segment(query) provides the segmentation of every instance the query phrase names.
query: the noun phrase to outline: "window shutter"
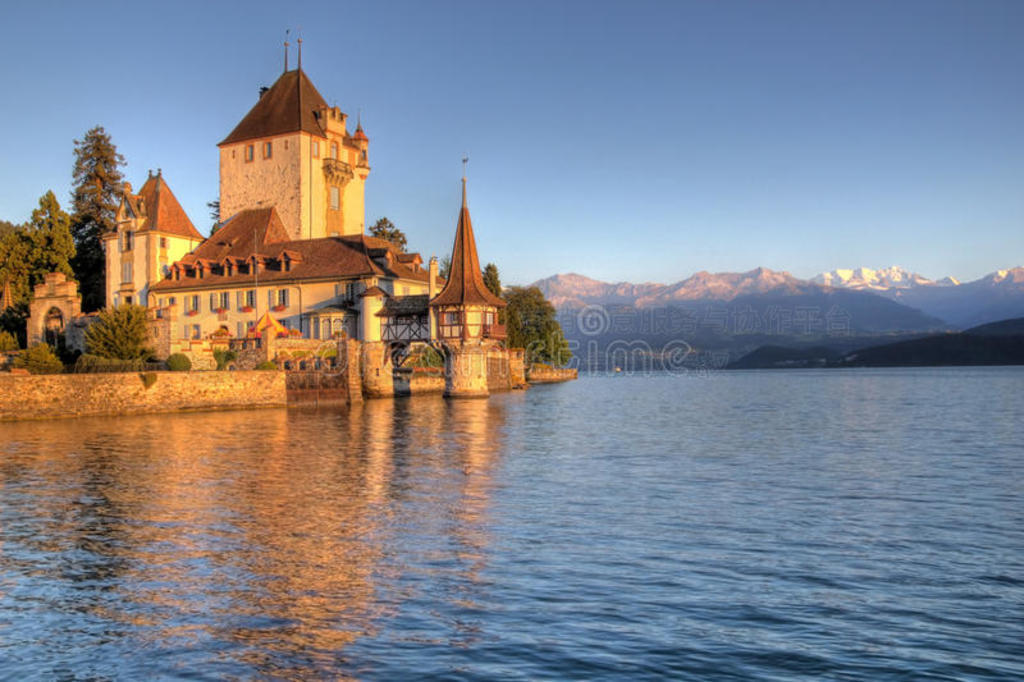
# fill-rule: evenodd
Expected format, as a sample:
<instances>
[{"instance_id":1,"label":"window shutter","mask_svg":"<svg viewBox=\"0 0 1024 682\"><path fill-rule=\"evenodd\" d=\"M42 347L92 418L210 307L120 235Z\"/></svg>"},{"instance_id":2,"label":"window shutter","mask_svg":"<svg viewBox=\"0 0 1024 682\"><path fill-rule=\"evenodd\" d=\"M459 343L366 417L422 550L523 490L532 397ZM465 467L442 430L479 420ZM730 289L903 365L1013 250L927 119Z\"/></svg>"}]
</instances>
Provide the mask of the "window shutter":
<instances>
[{"instance_id":1,"label":"window shutter","mask_svg":"<svg viewBox=\"0 0 1024 682\"><path fill-rule=\"evenodd\" d=\"M216 301L215 294L211 293L209 298L210 304L210 310L211 312L215 310L216 308Z\"/></svg>"},{"instance_id":2,"label":"window shutter","mask_svg":"<svg viewBox=\"0 0 1024 682\"><path fill-rule=\"evenodd\" d=\"M271 308L275 306L275 302L274 298L275 292L274 289L268 290L268 308Z\"/></svg>"}]
</instances>

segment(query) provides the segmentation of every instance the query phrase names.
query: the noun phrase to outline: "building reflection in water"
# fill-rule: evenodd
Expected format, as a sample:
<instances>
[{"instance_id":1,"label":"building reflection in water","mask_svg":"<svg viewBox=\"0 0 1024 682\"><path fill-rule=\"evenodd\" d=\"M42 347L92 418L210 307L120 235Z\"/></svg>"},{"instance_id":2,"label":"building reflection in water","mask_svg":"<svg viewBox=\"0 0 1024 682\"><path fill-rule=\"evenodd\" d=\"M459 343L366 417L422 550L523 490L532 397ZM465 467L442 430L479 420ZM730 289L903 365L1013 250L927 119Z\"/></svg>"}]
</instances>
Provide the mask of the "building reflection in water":
<instances>
[{"instance_id":1,"label":"building reflection in water","mask_svg":"<svg viewBox=\"0 0 1024 682\"><path fill-rule=\"evenodd\" d=\"M504 429L504 408L497 400L451 401L425 397L368 402L347 412L266 410L5 425L0 466L0 572L8 584L47 585L37 611L50 613L49 624L33 632L28 611L22 632L40 647L66 645L70 630L88 647L92 638L119 638L165 653L158 658L167 673L207 656L222 662L224 674L308 675L338 670L348 643L373 634L390 618L399 617L405 600L442 599L460 606L460 621L436 624L430 631L447 633L448 644L463 645L482 635L472 618L488 553L487 512ZM0 583L0 607L23 596ZM83 614L56 617L78 621L54 627L52 612Z\"/></svg>"}]
</instances>

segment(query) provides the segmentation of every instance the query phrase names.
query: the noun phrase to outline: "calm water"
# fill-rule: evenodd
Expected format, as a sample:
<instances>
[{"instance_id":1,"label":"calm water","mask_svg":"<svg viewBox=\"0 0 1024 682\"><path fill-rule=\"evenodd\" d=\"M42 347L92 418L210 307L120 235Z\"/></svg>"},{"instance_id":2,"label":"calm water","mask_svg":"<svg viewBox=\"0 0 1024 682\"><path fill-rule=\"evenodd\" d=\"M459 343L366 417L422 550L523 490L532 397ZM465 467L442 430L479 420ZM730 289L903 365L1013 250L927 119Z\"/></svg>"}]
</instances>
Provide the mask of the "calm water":
<instances>
[{"instance_id":1,"label":"calm water","mask_svg":"<svg viewBox=\"0 0 1024 682\"><path fill-rule=\"evenodd\" d=\"M600 377L467 403L431 398L371 403L351 411L256 411L0 425L0 679L268 678L445 679L698 679L971 680L1024 678L1024 372L1022 368L719 373L708 376Z\"/></svg>"}]
</instances>

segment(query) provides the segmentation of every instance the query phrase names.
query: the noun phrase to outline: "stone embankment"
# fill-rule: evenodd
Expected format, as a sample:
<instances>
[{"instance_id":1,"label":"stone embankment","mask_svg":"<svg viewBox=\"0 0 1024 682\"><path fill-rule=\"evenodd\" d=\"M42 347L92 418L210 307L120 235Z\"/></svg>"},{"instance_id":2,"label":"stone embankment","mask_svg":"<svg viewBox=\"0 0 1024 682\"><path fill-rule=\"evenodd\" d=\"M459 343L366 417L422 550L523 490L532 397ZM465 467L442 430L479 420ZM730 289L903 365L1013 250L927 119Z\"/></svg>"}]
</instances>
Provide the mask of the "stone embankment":
<instances>
[{"instance_id":1,"label":"stone embankment","mask_svg":"<svg viewBox=\"0 0 1024 682\"><path fill-rule=\"evenodd\" d=\"M185 411L275 407L287 405L285 372L276 371L234 371L230 372L170 372L34 375L0 373L0 421Z\"/></svg>"},{"instance_id":2,"label":"stone embankment","mask_svg":"<svg viewBox=\"0 0 1024 682\"><path fill-rule=\"evenodd\" d=\"M578 379L578 369L554 368L550 367L534 366L527 372L527 381L532 384L559 383Z\"/></svg>"}]
</instances>

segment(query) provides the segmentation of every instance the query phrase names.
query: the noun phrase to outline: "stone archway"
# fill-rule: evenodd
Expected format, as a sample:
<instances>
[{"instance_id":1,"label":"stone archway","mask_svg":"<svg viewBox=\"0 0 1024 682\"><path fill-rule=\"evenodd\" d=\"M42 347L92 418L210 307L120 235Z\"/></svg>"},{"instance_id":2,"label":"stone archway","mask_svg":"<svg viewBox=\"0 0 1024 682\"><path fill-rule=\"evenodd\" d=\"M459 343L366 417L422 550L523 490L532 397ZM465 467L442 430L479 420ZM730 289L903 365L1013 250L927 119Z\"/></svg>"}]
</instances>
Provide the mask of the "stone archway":
<instances>
[{"instance_id":1,"label":"stone archway","mask_svg":"<svg viewBox=\"0 0 1024 682\"><path fill-rule=\"evenodd\" d=\"M67 321L65 320L63 312L57 306L52 306L47 312L44 319L44 339L46 343L52 346L57 346L60 337L64 332Z\"/></svg>"},{"instance_id":2,"label":"stone archway","mask_svg":"<svg viewBox=\"0 0 1024 682\"><path fill-rule=\"evenodd\" d=\"M56 344L58 337L66 331L74 320L81 316L81 298L78 292L78 283L74 280L70 280L62 273L46 273L44 282L35 287L30 305L30 316L27 324L28 344L48 343Z\"/></svg>"}]
</instances>

